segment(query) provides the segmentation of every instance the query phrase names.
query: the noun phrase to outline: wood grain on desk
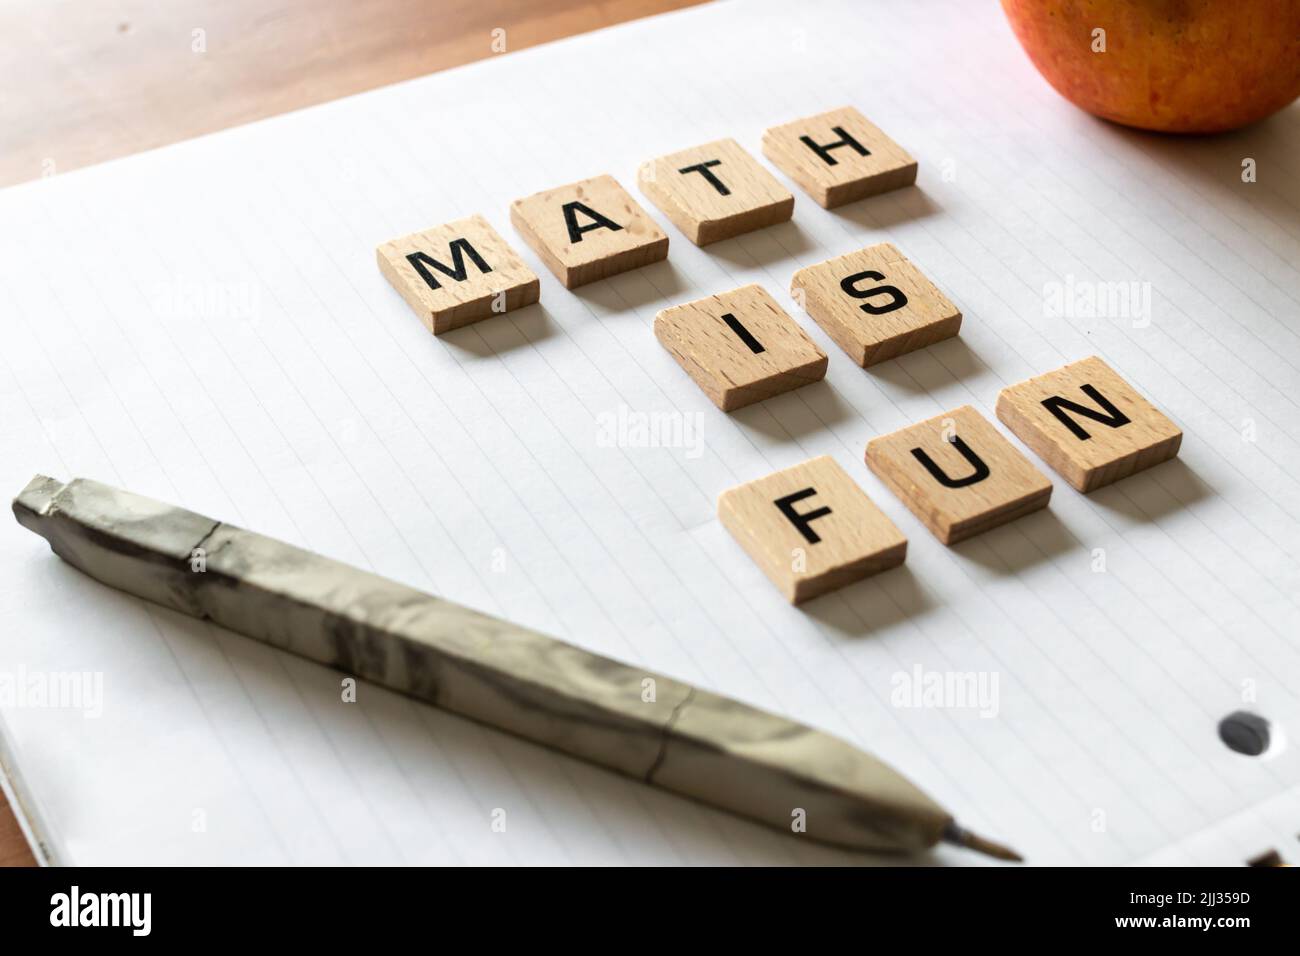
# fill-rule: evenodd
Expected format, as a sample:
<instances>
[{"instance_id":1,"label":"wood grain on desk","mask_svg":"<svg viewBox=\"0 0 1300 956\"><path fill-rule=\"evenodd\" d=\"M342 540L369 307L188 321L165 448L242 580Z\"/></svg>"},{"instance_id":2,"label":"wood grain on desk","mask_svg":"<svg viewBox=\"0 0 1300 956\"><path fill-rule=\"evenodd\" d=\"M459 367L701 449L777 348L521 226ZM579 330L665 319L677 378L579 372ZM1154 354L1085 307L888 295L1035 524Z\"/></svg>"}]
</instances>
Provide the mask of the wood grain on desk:
<instances>
[{"instance_id":1,"label":"wood grain on desk","mask_svg":"<svg viewBox=\"0 0 1300 956\"><path fill-rule=\"evenodd\" d=\"M0 867L35 866L35 860L16 820L9 808L4 796L0 793Z\"/></svg>"},{"instance_id":2,"label":"wood grain on desk","mask_svg":"<svg viewBox=\"0 0 1300 956\"><path fill-rule=\"evenodd\" d=\"M494 44L509 51L700 2L696 0L167 0L118 0L92 3L81 0L9 0L0 7L0 186L84 166L495 55Z\"/></svg>"},{"instance_id":3,"label":"wood grain on desk","mask_svg":"<svg viewBox=\"0 0 1300 956\"><path fill-rule=\"evenodd\" d=\"M0 14L0 187L52 175L495 55L563 37L702 2L698 0L218 0L120 0L91 3L74 0L8 0ZM0 795L0 866L31 865L35 862L11 813Z\"/></svg>"}]
</instances>

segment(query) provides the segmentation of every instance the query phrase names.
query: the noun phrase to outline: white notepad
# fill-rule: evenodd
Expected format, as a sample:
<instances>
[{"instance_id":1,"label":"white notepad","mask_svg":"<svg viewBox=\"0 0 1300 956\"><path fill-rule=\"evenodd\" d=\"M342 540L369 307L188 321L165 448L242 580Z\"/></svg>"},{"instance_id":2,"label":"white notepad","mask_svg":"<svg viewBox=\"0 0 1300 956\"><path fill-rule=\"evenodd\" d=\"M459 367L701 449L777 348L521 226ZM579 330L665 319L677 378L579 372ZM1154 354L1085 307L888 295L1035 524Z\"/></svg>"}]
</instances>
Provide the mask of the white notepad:
<instances>
[{"instance_id":1,"label":"white notepad","mask_svg":"<svg viewBox=\"0 0 1300 956\"><path fill-rule=\"evenodd\" d=\"M881 755L978 831L1017 847L1032 863L1237 863L1270 848L1300 859L1300 757L1282 741L1261 759L1231 753L1216 736L1221 716L1245 708L1300 736L1300 328L1300 110L1294 107L1250 131L1202 140L1122 131L1070 108L1032 69L994 3L798 3L714 4L522 52L0 193L0 489L15 495L34 474L90 477L230 521L821 727ZM757 827L365 684L344 704L338 673L105 588L55 558L42 539L0 522L0 672L33 688L73 672L93 675L61 708L12 692L0 704L9 785L51 859L64 863L707 863L872 862ZM567 293L508 226L512 198L608 171L633 191L637 165L658 155L730 135L757 156L763 128L851 103L920 160L918 186L825 212L797 191L794 222L698 249L643 202L672 238L669 261ZM1057 479L1051 507L951 549L941 546L862 464L866 440L967 402L992 419L998 389L1097 353L1186 431L1179 459L1084 497ZM911 539L906 566L796 609L787 605L716 520L715 500L723 489L819 454L832 454ZM831 357L826 381L729 415L717 411L651 333L657 309L754 281L771 291ZM895 243L963 309L961 336L866 371L855 366L788 297L794 270L881 240ZM542 304L433 338L374 264L379 242L481 212L542 276ZM980 707L910 707L909 681L970 672L998 691ZM1084 290L1136 282L1127 316L1090 317ZM942 850L933 859L973 864L973 854Z\"/></svg>"}]
</instances>

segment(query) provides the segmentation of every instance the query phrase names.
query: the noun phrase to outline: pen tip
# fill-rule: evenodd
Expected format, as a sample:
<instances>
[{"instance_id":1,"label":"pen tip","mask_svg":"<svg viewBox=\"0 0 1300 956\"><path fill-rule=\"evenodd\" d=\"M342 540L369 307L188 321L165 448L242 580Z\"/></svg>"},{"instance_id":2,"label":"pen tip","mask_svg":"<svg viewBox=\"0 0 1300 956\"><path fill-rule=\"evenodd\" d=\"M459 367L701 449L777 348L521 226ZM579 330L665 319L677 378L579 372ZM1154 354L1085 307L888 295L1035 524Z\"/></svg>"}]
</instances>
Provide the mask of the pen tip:
<instances>
[{"instance_id":1,"label":"pen tip","mask_svg":"<svg viewBox=\"0 0 1300 956\"><path fill-rule=\"evenodd\" d=\"M943 838L945 842L976 851L1000 860L1012 862L1023 862L1023 857L1017 852L1011 848L980 836L971 831L953 824L948 827Z\"/></svg>"}]
</instances>

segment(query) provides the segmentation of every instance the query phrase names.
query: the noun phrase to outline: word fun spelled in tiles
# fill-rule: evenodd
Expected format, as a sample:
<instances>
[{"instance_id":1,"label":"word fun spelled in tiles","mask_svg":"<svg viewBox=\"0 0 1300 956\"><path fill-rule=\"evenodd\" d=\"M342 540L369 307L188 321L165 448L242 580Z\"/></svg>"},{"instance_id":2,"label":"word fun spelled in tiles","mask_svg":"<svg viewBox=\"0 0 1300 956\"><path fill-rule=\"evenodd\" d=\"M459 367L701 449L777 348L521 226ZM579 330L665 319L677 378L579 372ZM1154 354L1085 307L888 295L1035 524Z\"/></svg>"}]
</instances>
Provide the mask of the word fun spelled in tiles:
<instances>
[{"instance_id":1,"label":"word fun spelled in tiles","mask_svg":"<svg viewBox=\"0 0 1300 956\"><path fill-rule=\"evenodd\" d=\"M762 137L763 154L824 208L831 208L915 183L918 163L903 149L853 107L844 107L768 129Z\"/></svg>"},{"instance_id":2,"label":"word fun spelled in tiles","mask_svg":"<svg viewBox=\"0 0 1300 956\"><path fill-rule=\"evenodd\" d=\"M569 289L665 259L668 253L668 237L612 176L604 175L541 192L514 202L511 208L511 222L556 277Z\"/></svg>"},{"instance_id":3,"label":"word fun spelled in tiles","mask_svg":"<svg viewBox=\"0 0 1300 956\"><path fill-rule=\"evenodd\" d=\"M496 314L536 303L540 295L539 279L483 217L476 215L382 244L376 249L379 269L431 331L438 335Z\"/></svg>"},{"instance_id":4,"label":"word fun spelled in tiles","mask_svg":"<svg viewBox=\"0 0 1300 956\"><path fill-rule=\"evenodd\" d=\"M891 243L881 243L796 271L792 280L791 293L806 311L857 364L866 367L959 334L962 312Z\"/></svg>"},{"instance_id":5,"label":"word fun spelled in tiles","mask_svg":"<svg viewBox=\"0 0 1300 956\"><path fill-rule=\"evenodd\" d=\"M1177 456L1183 433L1174 423L1154 407L1099 357L1093 356L1001 390L997 403L998 418L1078 491L1086 493Z\"/></svg>"},{"instance_id":6,"label":"word fun spelled in tiles","mask_svg":"<svg viewBox=\"0 0 1300 956\"><path fill-rule=\"evenodd\" d=\"M643 165L638 174L639 188L696 245L701 246L792 219L794 196L733 139L724 139L655 159Z\"/></svg>"},{"instance_id":7,"label":"word fun spelled in tiles","mask_svg":"<svg viewBox=\"0 0 1300 956\"><path fill-rule=\"evenodd\" d=\"M868 466L941 542L951 545L1048 505L1052 489L1051 482L986 419L970 406L964 406L868 442L865 459Z\"/></svg>"},{"instance_id":8,"label":"word fun spelled in tiles","mask_svg":"<svg viewBox=\"0 0 1300 956\"><path fill-rule=\"evenodd\" d=\"M790 602L796 604L904 563L908 540L832 457L821 456L731 489L721 495L718 505L719 519L747 553Z\"/></svg>"},{"instance_id":9,"label":"word fun spelled in tiles","mask_svg":"<svg viewBox=\"0 0 1300 956\"><path fill-rule=\"evenodd\" d=\"M653 325L656 337L720 410L730 411L825 378L828 357L761 286L751 285L659 311Z\"/></svg>"}]
</instances>

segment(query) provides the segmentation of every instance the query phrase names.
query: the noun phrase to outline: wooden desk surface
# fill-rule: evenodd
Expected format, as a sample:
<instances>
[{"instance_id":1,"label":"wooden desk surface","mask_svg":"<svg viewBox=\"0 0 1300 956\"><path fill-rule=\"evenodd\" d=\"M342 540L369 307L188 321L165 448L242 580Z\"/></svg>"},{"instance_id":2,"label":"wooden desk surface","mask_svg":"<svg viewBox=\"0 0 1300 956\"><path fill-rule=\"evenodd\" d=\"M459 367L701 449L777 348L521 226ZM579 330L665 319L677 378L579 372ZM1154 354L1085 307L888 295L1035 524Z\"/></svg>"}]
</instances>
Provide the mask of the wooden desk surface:
<instances>
[{"instance_id":1,"label":"wooden desk surface","mask_svg":"<svg viewBox=\"0 0 1300 956\"><path fill-rule=\"evenodd\" d=\"M502 40L506 52L704 1L700 0L249 0L115 0L114 4L53 0L12 0L0 6L0 137L0 187L51 175L499 54ZM0 796L0 866L34 865L34 860L4 800Z\"/></svg>"}]
</instances>

